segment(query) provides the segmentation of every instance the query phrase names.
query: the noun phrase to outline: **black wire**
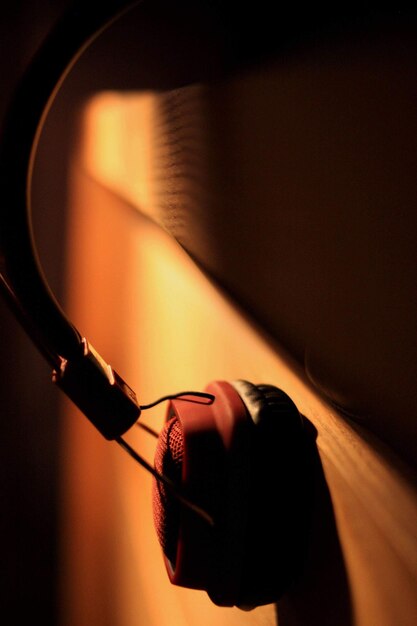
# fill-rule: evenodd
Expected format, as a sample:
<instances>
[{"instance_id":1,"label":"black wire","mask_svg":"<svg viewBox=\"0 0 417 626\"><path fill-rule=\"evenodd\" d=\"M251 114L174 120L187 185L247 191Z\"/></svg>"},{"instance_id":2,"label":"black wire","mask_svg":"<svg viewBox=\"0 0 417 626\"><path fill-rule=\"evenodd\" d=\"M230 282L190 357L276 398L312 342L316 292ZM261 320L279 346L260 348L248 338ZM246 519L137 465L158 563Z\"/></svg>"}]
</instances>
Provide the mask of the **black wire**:
<instances>
[{"instance_id":1,"label":"black wire","mask_svg":"<svg viewBox=\"0 0 417 626\"><path fill-rule=\"evenodd\" d=\"M174 483L170 478L163 474L161 474L149 463L134 450L122 437L115 438L115 440L131 457L147 471L157 480L165 485L171 492L173 496L185 506L196 514L211 526L214 526L214 519L210 514L199 506L192 502L179 486Z\"/></svg>"},{"instance_id":2,"label":"black wire","mask_svg":"<svg viewBox=\"0 0 417 626\"><path fill-rule=\"evenodd\" d=\"M215 400L215 395L205 392L187 391L185 392L179 392L175 394L163 396L152 403L145 405L140 405L140 409L141 411L149 409L167 400L179 399L185 402L193 402L201 404L211 405ZM137 420L136 425L155 437L159 437L159 433L139 420ZM207 402L201 402L197 399L193 399L194 397L206 399L209 401Z\"/></svg>"},{"instance_id":3,"label":"black wire","mask_svg":"<svg viewBox=\"0 0 417 626\"><path fill-rule=\"evenodd\" d=\"M136 426L142 429L153 436L153 437L157 438L159 437L159 433L155 430L146 424L145 424L139 420L139 421L136 422Z\"/></svg>"},{"instance_id":4,"label":"black wire","mask_svg":"<svg viewBox=\"0 0 417 626\"><path fill-rule=\"evenodd\" d=\"M178 392L179 393L164 396L153 402L149 404L144 405L140 405L141 411L149 409L165 401L169 400L178 399L183 401L209 405L215 401L215 395L205 392L188 391ZM206 399L209 402L201 402L198 398Z\"/></svg>"}]
</instances>

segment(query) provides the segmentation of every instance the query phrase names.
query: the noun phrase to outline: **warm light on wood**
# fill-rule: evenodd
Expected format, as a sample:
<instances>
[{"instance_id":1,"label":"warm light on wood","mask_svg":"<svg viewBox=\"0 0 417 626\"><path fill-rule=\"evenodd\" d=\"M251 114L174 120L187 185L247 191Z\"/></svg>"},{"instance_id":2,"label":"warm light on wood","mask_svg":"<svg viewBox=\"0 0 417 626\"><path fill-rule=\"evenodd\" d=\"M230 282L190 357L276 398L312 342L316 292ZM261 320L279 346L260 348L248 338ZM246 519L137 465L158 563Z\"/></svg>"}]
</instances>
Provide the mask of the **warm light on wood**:
<instances>
[{"instance_id":1,"label":"warm light on wood","mask_svg":"<svg viewBox=\"0 0 417 626\"><path fill-rule=\"evenodd\" d=\"M330 493L347 573L356 626L410 626L417 621L417 600L413 583L417 578L416 548L417 504L414 491L387 460L381 449L328 406L319 398L295 364L200 272L183 250L163 230L131 208L130 202L150 213L148 125L152 117L153 96L106 94L93 100L86 110L80 154L75 156L72 177L73 203L69 232L68 300L70 314L81 331L137 392L140 402L147 403L165 394L190 388L201 389L211 380L240 378L277 385L286 391L318 431L317 444ZM271 626L277 623L275 605L248 612L214 607L205 593L175 588L169 584L153 527L151 505L151 478L117 447L104 441L73 408L66 405L67 443L64 464L65 473L63 626L192 626ZM126 438L148 459L152 459L156 441L146 433L134 428ZM163 421L163 406L144 414L144 419L158 429ZM324 614L326 592L321 591Z\"/></svg>"},{"instance_id":2,"label":"warm light on wood","mask_svg":"<svg viewBox=\"0 0 417 626\"><path fill-rule=\"evenodd\" d=\"M100 171L107 184L124 198L147 213L154 202L152 179L152 132L156 115L156 96L151 93L122 95L115 92L107 92L92 98L85 110L82 123L86 129L81 148L83 165L88 172L95 177L95 172ZM140 132L131 134L131 122L140 127Z\"/></svg>"}]
</instances>

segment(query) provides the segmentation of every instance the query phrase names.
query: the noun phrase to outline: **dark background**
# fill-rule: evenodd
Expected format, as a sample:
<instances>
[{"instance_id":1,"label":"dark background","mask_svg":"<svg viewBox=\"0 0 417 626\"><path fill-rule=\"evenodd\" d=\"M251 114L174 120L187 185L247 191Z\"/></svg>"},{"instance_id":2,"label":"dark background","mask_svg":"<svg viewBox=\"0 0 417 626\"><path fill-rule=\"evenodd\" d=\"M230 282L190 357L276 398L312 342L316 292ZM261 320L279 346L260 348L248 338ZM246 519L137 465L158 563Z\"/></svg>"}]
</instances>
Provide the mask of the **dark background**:
<instances>
[{"instance_id":1,"label":"dark background","mask_svg":"<svg viewBox=\"0 0 417 626\"><path fill-rule=\"evenodd\" d=\"M50 383L50 371L6 308L0 300L0 432L0 492L1 496L0 519L0 535L2 540L0 576L0 613L12 625L22 624L29 619L31 623L48 625L57 623L58 518L59 452L60 431L57 392ZM41 1L21 0L2 2L0 16L0 46L1 62L0 115L2 119L14 86L35 50L65 5L63 1ZM62 194L62 175L54 180L53 163L43 160L38 163L34 194L37 229L40 235L39 244L55 289L62 294L62 243L64 216L53 210L52 198L58 201ZM44 156L52 148L44 146Z\"/></svg>"}]
</instances>

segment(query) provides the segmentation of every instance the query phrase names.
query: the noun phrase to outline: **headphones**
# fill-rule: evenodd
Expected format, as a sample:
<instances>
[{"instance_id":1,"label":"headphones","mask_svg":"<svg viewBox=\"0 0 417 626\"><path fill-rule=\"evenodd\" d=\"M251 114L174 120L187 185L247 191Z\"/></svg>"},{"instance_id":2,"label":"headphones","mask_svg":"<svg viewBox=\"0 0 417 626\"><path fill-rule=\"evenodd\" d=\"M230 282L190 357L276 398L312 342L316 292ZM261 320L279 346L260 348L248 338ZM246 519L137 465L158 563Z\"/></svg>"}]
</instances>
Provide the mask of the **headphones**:
<instances>
[{"instance_id":1,"label":"headphones","mask_svg":"<svg viewBox=\"0 0 417 626\"><path fill-rule=\"evenodd\" d=\"M2 294L13 313L53 369L52 379L78 407L106 439L116 441L154 476L153 515L169 578L173 584L205 590L213 602L221 606L237 606L246 609L276 601L296 579L302 563L308 527L308 502L311 489L306 435L303 420L292 400L282 390L270 385L255 385L245 381L213 381L201 392L183 392L164 397L150 405L140 405L134 392L68 320L53 296L43 275L32 234L30 211L30 189L34 157L43 121L64 78L83 51L106 27L137 3L120 0L82 3L69 11L50 34L20 83L6 118L0 146L0 185L3 204L0 216L0 285ZM154 464L150 466L122 437L138 420L142 411L162 401L168 401L165 426L159 435Z\"/></svg>"}]
</instances>

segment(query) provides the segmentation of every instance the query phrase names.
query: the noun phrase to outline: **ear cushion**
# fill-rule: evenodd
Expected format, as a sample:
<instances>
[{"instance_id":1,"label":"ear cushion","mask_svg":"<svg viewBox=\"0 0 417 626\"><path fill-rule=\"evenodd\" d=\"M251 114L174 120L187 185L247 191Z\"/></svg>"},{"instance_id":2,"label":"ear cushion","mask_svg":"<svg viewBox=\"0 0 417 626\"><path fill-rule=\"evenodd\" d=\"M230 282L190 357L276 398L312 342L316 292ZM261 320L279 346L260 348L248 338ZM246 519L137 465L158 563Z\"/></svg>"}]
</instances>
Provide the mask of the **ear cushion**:
<instances>
[{"instance_id":1,"label":"ear cushion","mask_svg":"<svg viewBox=\"0 0 417 626\"><path fill-rule=\"evenodd\" d=\"M251 434L251 468L247 504L248 512L242 574L239 595L236 604L242 608L247 608L277 601L295 580L302 563L309 516L308 515L310 482L306 436L303 420L296 406L286 393L272 385L254 385L245 381L235 381L234 385L246 406L255 426Z\"/></svg>"},{"instance_id":2,"label":"ear cushion","mask_svg":"<svg viewBox=\"0 0 417 626\"><path fill-rule=\"evenodd\" d=\"M238 517L244 503L247 480L241 476L248 471L241 460L247 456L244 450L246 444L248 417L247 410L236 390L228 383L219 380L208 385L206 391L216 397L212 405L180 399L169 402L166 418L167 422L160 436L155 456L155 468L175 482L180 475L180 486L190 500L210 514L216 520L213 527L186 506L179 505L172 493L161 483L155 481L153 495L154 521L163 551L168 575L173 584L199 589L222 591L224 604L232 605L236 594L235 587L238 582L235 564L240 553L242 519ZM175 429L181 436L180 453L174 451L172 435ZM227 536L227 558L223 559L219 551Z\"/></svg>"},{"instance_id":3,"label":"ear cushion","mask_svg":"<svg viewBox=\"0 0 417 626\"><path fill-rule=\"evenodd\" d=\"M244 380L238 380L231 383L240 395L247 408L250 415L255 424L259 423L264 419L276 419L280 420L279 425L283 436L285 428L304 429L304 424L300 414L296 406L289 396L282 390L272 385L261 384L256 385Z\"/></svg>"},{"instance_id":4,"label":"ear cushion","mask_svg":"<svg viewBox=\"0 0 417 626\"><path fill-rule=\"evenodd\" d=\"M155 459L155 467L173 480L179 481L190 499L213 515L215 522L213 527L182 505L159 483L154 484L154 517L170 580L175 584L206 590L213 602L223 606L238 606L247 608L276 601L293 579L297 568L302 488L304 477L304 443L303 422L295 406L285 393L270 385L253 385L245 381L231 383L216 381L205 389L217 398L211 406L177 400L170 402L166 426L161 434Z\"/></svg>"}]
</instances>

